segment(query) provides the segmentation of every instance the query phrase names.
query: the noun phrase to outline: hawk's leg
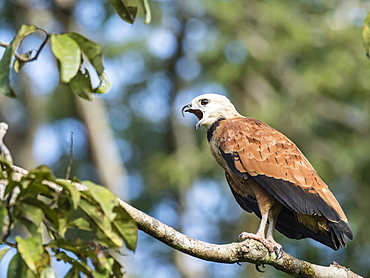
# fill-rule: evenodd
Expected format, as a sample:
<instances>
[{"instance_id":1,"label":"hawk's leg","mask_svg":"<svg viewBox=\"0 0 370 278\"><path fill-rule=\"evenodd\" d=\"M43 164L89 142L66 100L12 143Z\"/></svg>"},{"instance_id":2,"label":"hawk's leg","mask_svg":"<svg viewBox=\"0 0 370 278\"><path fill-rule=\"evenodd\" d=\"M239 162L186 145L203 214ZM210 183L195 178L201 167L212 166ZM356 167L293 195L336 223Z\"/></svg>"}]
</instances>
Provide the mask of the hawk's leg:
<instances>
[{"instance_id":1,"label":"hawk's leg","mask_svg":"<svg viewBox=\"0 0 370 278\"><path fill-rule=\"evenodd\" d=\"M266 240L270 242L274 247L273 248L277 259L283 258L284 252L282 245L281 245L275 241L273 237L275 229L276 221L277 218L281 210L282 206L279 202L275 202L270 211L268 217L269 226L267 230Z\"/></svg>"},{"instance_id":2,"label":"hawk's leg","mask_svg":"<svg viewBox=\"0 0 370 278\"><path fill-rule=\"evenodd\" d=\"M271 253L274 252L276 256L276 259L280 259L284 253L282 246L273 239L273 235L275 228L276 221L277 217L280 212L281 208L281 204L275 202L267 212L262 215L260 225L258 229L256 234L244 232L241 233L238 238L241 241L249 238L254 239L262 243ZM267 235L265 238L265 231L268 222L269 226L267 231Z\"/></svg>"},{"instance_id":3,"label":"hawk's leg","mask_svg":"<svg viewBox=\"0 0 370 278\"><path fill-rule=\"evenodd\" d=\"M256 234L251 233L243 232L238 236L239 241L242 241L246 239L254 239L260 242L271 252L275 252L275 245L271 242L265 237L265 231L267 224L268 216L268 212L264 214L263 213L261 220L260 225Z\"/></svg>"}]
</instances>

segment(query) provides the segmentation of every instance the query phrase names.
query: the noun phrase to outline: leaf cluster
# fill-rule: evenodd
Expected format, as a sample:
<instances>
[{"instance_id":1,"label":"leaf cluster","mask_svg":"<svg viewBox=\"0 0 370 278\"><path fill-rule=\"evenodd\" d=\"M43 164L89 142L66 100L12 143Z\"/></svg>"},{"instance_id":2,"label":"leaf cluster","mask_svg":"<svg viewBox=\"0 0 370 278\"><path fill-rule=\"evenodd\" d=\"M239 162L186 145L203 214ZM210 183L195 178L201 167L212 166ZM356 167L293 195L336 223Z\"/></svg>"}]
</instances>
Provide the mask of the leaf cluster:
<instances>
[{"instance_id":1,"label":"leaf cluster","mask_svg":"<svg viewBox=\"0 0 370 278\"><path fill-rule=\"evenodd\" d=\"M0 229L2 233L2 242L7 246L0 251L0 260L4 257L9 250L16 249L16 253L11 259L8 270L8 277L56 277L51 265L52 257L63 261L71 266L65 277L80 277L82 273L88 277L122 277L124 272L116 254L124 241L128 249L135 250L137 238L137 229L136 224L126 211L119 204L116 196L104 187L88 182L83 183L88 190L84 191L77 190L73 182L55 178L50 169L45 166L40 166L23 177L17 179L12 167L1 158L1 163L3 170L0 174L0 179L5 182L6 186L0 201ZM27 232L27 236L20 236L18 227L23 227Z\"/></svg>"},{"instance_id":2,"label":"leaf cluster","mask_svg":"<svg viewBox=\"0 0 370 278\"><path fill-rule=\"evenodd\" d=\"M0 43L0 46L5 47L5 52L0 61L0 92L9 97L16 97L16 94L11 85L10 77L12 67L16 73L28 62L36 60L46 43L50 40L52 51L58 62L58 66L60 74L60 78L62 82L68 84L72 91L82 98L88 100L92 100L92 93L97 93L102 94L108 92L110 88L110 83L107 76L104 72L102 57L102 51L101 46L77 33L51 34L42 29L32 25L22 25L18 32L9 45ZM126 0L110 0L110 2L121 19L129 23L134 23L138 11L138 7L129 5ZM32 50L20 55L16 52L23 40L28 36L37 32L44 32L45 38L38 50ZM93 89L90 73L85 65L88 61L97 73L99 80L99 85ZM140 4L145 14L145 24L151 22L151 12L147 0L139 0Z\"/></svg>"},{"instance_id":3,"label":"leaf cluster","mask_svg":"<svg viewBox=\"0 0 370 278\"><path fill-rule=\"evenodd\" d=\"M101 46L79 34L75 33L53 34L49 34L44 30L32 25L22 25L18 32L9 45L5 45L5 52L0 61L0 92L9 97L17 97L13 89L10 81L11 71L12 67L16 73L27 63L37 59L45 44L50 40L51 49L58 62L58 66L60 74L60 78L62 82L68 84L72 91L82 98L92 100L92 93L98 93L102 94L108 92L110 88L110 83L104 71ZM46 35L44 41L36 52L29 51L21 55L16 52L23 40L28 36L37 32L42 32ZM93 89L89 70L84 66L88 63L93 67L99 79L99 85Z\"/></svg>"}]
</instances>

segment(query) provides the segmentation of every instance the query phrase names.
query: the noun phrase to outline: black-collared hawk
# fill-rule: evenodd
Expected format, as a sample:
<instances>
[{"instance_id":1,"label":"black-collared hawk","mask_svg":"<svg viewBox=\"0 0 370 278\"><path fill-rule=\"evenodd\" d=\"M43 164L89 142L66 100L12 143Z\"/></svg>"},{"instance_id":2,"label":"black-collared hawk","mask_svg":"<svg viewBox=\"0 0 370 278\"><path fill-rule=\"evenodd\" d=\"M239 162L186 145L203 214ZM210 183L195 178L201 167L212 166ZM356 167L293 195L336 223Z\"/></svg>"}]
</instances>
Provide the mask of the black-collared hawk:
<instances>
[{"instance_id":1,"label":"black-collared hawk","mask_svg":"<svg viewBox=\"0 0 370 278\"><path fill-rule=\"evenodd\" d=\"M193 99L190 104L183 107L182 112L191 112L198 118L196 129L203 125L207 130L207 136L212 154L217 162L225 171L227 181L236 200L241 207L248 212L254 212L261 220L260 225L256 234L242 232L241 239L253 238L263 243L270 252L275 252L277 257L283 254L282 246L273 239L274 228L289 238L296 239L311 238L335 250L346 246L344 235L352 240L353 236L346 217L340 205L325 183L319 176L306 158L293 142L281 133L259 120L245 117L238 113L232 103L224 96L216 94L204 94ZM267 234L266 228L268 224Z\"/></svg>"}]
</instances>

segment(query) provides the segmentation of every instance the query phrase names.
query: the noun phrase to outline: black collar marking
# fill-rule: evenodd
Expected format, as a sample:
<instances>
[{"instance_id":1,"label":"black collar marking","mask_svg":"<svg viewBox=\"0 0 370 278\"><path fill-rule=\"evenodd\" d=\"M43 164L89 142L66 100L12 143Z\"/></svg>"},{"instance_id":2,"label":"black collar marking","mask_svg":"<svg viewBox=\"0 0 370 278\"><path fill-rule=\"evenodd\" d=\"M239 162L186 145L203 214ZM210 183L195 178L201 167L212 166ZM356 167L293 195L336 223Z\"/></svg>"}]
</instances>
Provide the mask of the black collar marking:
<instances>
[{"instance_id":1,"label":"black collar marking","mask_svg":"<svg viewBox=\"0 0 370 278\"><path fill-rule=\"evenodd\" d=\"M207 139L209 143L212 137L214 132L219 125L221 121L225 120L225 118L221 118L219 119L214 123L212 125L207 131Z\"/></svg>"}]
</instances>

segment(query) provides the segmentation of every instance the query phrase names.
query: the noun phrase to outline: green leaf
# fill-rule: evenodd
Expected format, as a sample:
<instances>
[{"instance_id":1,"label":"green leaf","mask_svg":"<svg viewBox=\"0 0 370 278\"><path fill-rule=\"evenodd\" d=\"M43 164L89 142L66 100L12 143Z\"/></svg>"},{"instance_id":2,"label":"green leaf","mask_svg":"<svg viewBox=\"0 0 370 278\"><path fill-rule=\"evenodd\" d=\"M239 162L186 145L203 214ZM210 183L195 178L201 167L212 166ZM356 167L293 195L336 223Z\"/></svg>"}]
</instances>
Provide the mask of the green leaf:
<instances>
[{"instance_id":1,"label":"green leaf","mask_svg":"<svg viewBox=\"0 0 370 278\"><path fill-rule=\"evenodd\" d=\"M62 251L63 252L58 251L60 252L56 252L55 256L56 258L72 265L74 269L78 270L87 275L89 275L89 277L91 277L92 269L85 263L81 261L76 260L70 257L64 252Z\"/></svg>"},{"instance_id":2,"label":"green leaf","mask_svg":"<svg viewBox=\"0 0 370 278\"><path fill-rule=\"evenodd\" d=\"M115 259L112 269L114 276L115 277L123 277L124 275L123 268L119 261L118 261Z\"/></svg>"},{"instance_id":3,"label":"green leaf","mask_svg":"<svg viewBox=\"0 0 370 278\"><path fill-rule=\"evenodd\" d=\"M80 67L81 63L81 52L80 48L74 39L73 39L67 34L61 34L57 35L51 35L51 49L55 56L58 60L60 64L60 76L62 82L67 83L76 75Z\"/></svg>"},{"instance_id":4,"label":"green leaf","mask_svg":"<svg viewBox=\"0 0 370 278\"><path fill-rule=\"evenodd\" d=\"M68 223L68 228L73 228L82 230L91 231L92 231L90 224L90 222L84 218L80 217Z\"/></svg>"},{"instance_id":5,"label":"green leaf","mask_svg":"<svg viewBox=\"0 0 370 278\"><path fill-rule=\"evenodd\" d=\"M55 272L54 271L51 267L46 267L41 273L40 278L55 278L57 277Z\"/></svg>"},{"instance_id":6,"label":"green leaf","mask_svg":"<svg viewBox=\"0 0 370 278\"><path fill-rule=\"evenodd\" d=\"M37 207L25 204L21 204L20 209L21 210L24 217L32 222L37 226L40 226L43 220L44 216L42 209Z\"/></svg>"},{"instance_id":7,"label":"green leaf","mask_svg":"<svg viewBox=\"0 0 370 278\"><path fill-rule=\"evenodd\" d=\"M115 211L117 215L114 222L113 221L114 229L124 240L127 247L128 248L133 251L135 250L137 245L138 231L137 225L136 223L128 213L120 206L116 207L114 211Z\"/></svg>"},{"instance_id":8,"label":"green leaf","mask_svg":"<svg viewBox=\"0 0 370 278\"><path fill-rule=\"evenodd\" d=\"M2 168L0 171L0 179L8 179L9 182L12 181L13 177L13 173L14 171L12 167L11 162L7 161L4 156L0 154L0 161Z\"/></svg>"},{"instance_id":9,"label":"green leaf","mask_svg":"<svg viewBox=\"0 0 370 278\"><path fill-rule=\"evenodd\" d=\"M27 265L22 258L20 254L21 253L18 253L14 255L9 264L7 276L9 278L14 278L23 277L32 278L37 276L29 269Z\"/></svg>"},{"instance_id":10,"label":"green leaf","mask_svg":"<svg viewBox=\"0 0 370 278\"><path fill-rule=\"evenodd\" d=\"M35 26L31 25L22 25L17 34L13 40L11 44L12 44L14 50L16 49L25 37L39 30L40 29Z\"/></svg>"},{"instance_id":11,"label":"green leaf","mask_svg":"<svg viewBox=\"0 0 370 278\"><path fill-rule=\"evenodd\" d=\"M29 35L37 31L38 29L37 27L30 25L22 25L16 36L15 36L10 44L6 48L2 58L0 61L0 92L9 97L17 97L11 85L10 80L10 72L12 60L14 53L24 38Z\"/></svg>"},{"instance_id":12,"label":"green leaf","mask_svg":"<svg viewBox=\"0 0 370 278\"><path fill-rule=\"evenodd\" d=\"M4 223L5 216L6 216L8 212L7 210L4 206L0 206L0 235L2 239L2 236L3 226L5 222Z\"/></svg>"},{"instance_id":13,"label":"green leaf","mask_svg":"<svg viewBox=\"0 0 370 278\"><path fill-rule=\"evenodd\" d=\"M362 38L364 47L366 51L366 55L370 60L370 14L369 12L365 19L363 24L362 33Z\"/></svg>"},{"instance_id":14,"label":"green leaf","mask_svg":"<svg viewBox=\"0 0 370 278\"><path fill-rule=\"evenodd\" d=\"M19 71L26 63L26 62L16 57L16 59L13 65L14 71L17 73L19 73ZM20 57L27 59L31 57L32 51L30 51L23 54L19 56L22 56Z\"/></svg>"},{"instance_id":15,"label":"green leaf","mask_svg":"<svg viewBox=\"0 0 370 278\"><path fill-rule=\"evenodd\" d=\"M36 168L32 170L28 173L27 177L33 179L37 179L41 181L44 180L48 180L53 181L55 178L51 170L48 166L44 165L41 165Z\"/></svg>"},{"instance_id":16,"label":"green leaf","mask_svg":"<svg viewBox=\"0 0 370 278\"><path fill-rule=\"evenodd\" d=\"M149 24L151 21L151 12L149 4L147 0L140 0L140 2L142 6L145 16L145 20L144 22L145 24Z\"/></svg>"},{"instance_id":17,"label":"green leaf","mask_svg":"<svg viewBox=\"0 0 370 278\"><path fill-rule=\"evenodd\" d=\"M78 208L78 204L80 200L81 196L81 194L71 182L66 180L58 179L53 181L60 186L70 194L73 207L74 211L75 210Z\"/></svg>"},{"instance_id":18,"label":"green leaf","mask_svg":"<svg viewBox=\"0 0 370 278\"><path fill-rule=\"evenodd\" d=\"M90 190L88 191L95 201L99 204L103 211L110 221L113 221L116 215L113 211L114 208L119 205L118 201L116 196L106 188L102 186L97 185L92 182L88 181L84 181L83 184Z\"/></svg>"},{"instance_id":19,"label":"green leaf","mask_svg":"<svg viewBox=\"0 0 370 278\"><path fill-rule=\"evenodd\" d=\"M102 94L106 93L110 90L111 86L110 82L108 78L108 77L104 71L99 77L100 81L100 85L96 88L95 88L93 92L96 93Z\"/></svg>"},{"instance_id":20,"label":"green leaf","mask_svg":"<svg viewBox=\"0 0 370 278\"><path fill-rule=\"evenodd\" d=\"M84 199L81 199L79 205L82 210L90 217L99 228L115 246L122 246L122 242L120 238L117 234L113 232L112 228L112 224L108 217L105 215L101 208L97 205L95 205Z\"/></svg>"},{"instance_id":21,"label":"green leaf","mask_svg":"<svg viewBox=\"0 0 370 278\"><path fill-rule=\"evenodd\" d=\"M58 204L58 210L57 212L58 216L57 221L58 219L58 226L57 224L58 230L58 234L63 237L64 237L65 234L67 230L69 221L70 221L70 217L72 213L72 206L73 208L72 202L70 197L65 195L60 195L62 196L59 196L57 204Z\"/></svg>"},{"instance_id":22,"label":"green leaf","mask_svg":"<svg viewBox=\"0 0 370 278\"><path fill-rule=\"evenodd\" d=\"M98 74L99 75L103 74L104 69L102 55L102 49L100 45L96 43L77 33L72 32L70 33L66 33L66 35L70 36L77 43L81 50L86 56Z\"/></svg>"},{"instance_id":23,"label":"green leaf","mask_svg":"<svg viewBox=\"0 0 370 278\"><path fill-rule=\"evenodd\" d=\"M11 45L10 45L8 46L7 46L2 58L0 61L0 92L6 96L14 98L16 95L10 84L10 67L13 55L13 49Z\"/></svg>"},{"instance_id":24,"label":"green leaf","mask_svg":"<svg viewBox=\"0 0 370 278\"><path fill-rule=\"evenodd\" d=\"M64 278L78 278L82 277L80 275L79 270L74 267L73 266L67 274L66 274Z\"/></svg>"},{"instance_id":25,"label":"green leaf","mask_svg":"<svg viewBox=\"0 0 370 278\"><path fill-rule=\"evenodd\" d=\"M79 70L76 75L76 76L72 78L68 84L72 91L82 98L91 101L92 99L92 95L93 89L91 83L90 75L88 70L86 69L85 68L85 73L83 73Z\"/></svg>"},{"instance_id":26,"label":"green leaf","mask_svg":"<svg viewBox=\"0 0 370 278\"><path fill-rule=\"evenodd\" d=\"M109 1L112 5L121 19L127 22L132 24L134 21L136 17L137 11L137 7L128 6L128 5L125 0L109 0Z\"/></svg>"},{"instance_id":27,"label":"green leaf","mask_svg":"<svg viewBox=\"0 0 370 278\"><path fill-rule=\"evenodd\" d=\"M76 76L69 84L71 88L76 94L85 99L90 100L92 99L92 93L98 93L102 94L108 92L110 88L110 84L109 80L107 76L104 72L103 60L102 55L102 49L100 45L92 41L77 33L70 32L72 33L65 33L68 35L78 44L80 48L96 71L99 77L100 81L99 86L95 89L92 88L91 82L90 75L87 69L86 69L85 73L79 72Z\"/></svg>"},{"instance_id":28,"label":"green leaf","mask_svg":"<svg viewBox=\"0 0 370 278\"><path fill-rule=\"evenodd\" d=\"M17 197L17 202L24 202L24 200L31 198L38 198L36 197L40 195L51 197L51 196L55 196L55 191L54 191L49 187L45 184L42 184L41 181L35 181L29 180L22 178L21 184L20 188L21 190Z\"/></svg>"},{"instance_id":29,"label":"green leaf","mask_svg":"<svg viewBox=\"0 0 370 278\"><path fill-rule=\"evenodd\" d=\"M45 224L48 229L52 229L53 231L58 230L59 224L60 214L60 210L57 210L53 209L47 204L42 201L35 198L28 198L23 201L24 205L25 204L39 208L43 213L45 215L45 219L42 220L46 220L50 222L50 224L44 221ZM49 226L52 225L52 227Z\"/></svg>"},{"instance_id":30,"label":"green leaf","mask_svg":"<svg viewBox=\"0 0 370 278\"><path fill-rule=\"evenodd\" d=\"M42 233L41 227L36 225L31 221L21 215L18 215L15 220L16 223L19 223L23 225L29 232L34 240L40 242L41 244L42 240L42 236L41 231Z\"/></svg>"},{"instance_id":31,"label":"green leaf","mask_svg":"<svg viewBox=\"0 0 370 278\"><path fill-rule=\"evenodd\" d=\"M19 59L16 59L13 66L15 72L18 73L19 73L19 70L24 66L26 62Z\"/></svg>"},{"instance_id":32,"label":"green leaf","mask_svg":"<svg viewBox=\"0 0 370 278\"><path fill-rule=\"evenodd\" d=\"M20 183L16 181L10 180L8 183L8 184L5 189L5 193L4 194L5 196L13 191L16 187L20 187Z\"/></svg>"},{"instance_id":33,"label":"green leaf","mask_svg":"<svg viewBox=\"0 0 370 278\"><path fill-rule=\"evenodd\" d=\"M36 274L38 273L36 265L37 261L38 262L42 259L44 251L43 247L42 242L39 241L32 237L32 238L23 239L19 236L16 236L15 239L17 243L17 248L22 258L32 272Z\"/></svg>"},{"instance_id":34,"label":"green leaf","mask_svg":"<svg viewBox=\"0 0 370 278\"><path fill-rule=\"evenodd\" d=\"M0 261L1 261L8 251L12 249L8 247L4 247L6 248L2 248L0 251Z\"/></svg>"}]
</instances>

